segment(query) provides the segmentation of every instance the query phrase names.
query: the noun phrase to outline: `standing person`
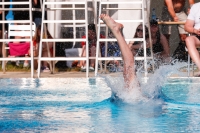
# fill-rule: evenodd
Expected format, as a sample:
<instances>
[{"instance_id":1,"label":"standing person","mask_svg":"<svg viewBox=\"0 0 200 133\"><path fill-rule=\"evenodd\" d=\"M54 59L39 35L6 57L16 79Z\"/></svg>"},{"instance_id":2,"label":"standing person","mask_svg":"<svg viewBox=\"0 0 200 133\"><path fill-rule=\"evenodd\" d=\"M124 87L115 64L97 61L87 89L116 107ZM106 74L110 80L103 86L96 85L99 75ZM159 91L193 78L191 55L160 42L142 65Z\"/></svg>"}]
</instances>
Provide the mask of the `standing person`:
<instances>
[{"instance_id":1,"label":"standing person","mask_svg":"<svg viewBox=\"0 0 200 133\"><path fill-rule=\"evenodd\" d=\"M42 20L42 9L41 8L42 4L41 6L40 0L35 0L31 1L33 2L33 7L36 8L36 11L33 11L33 20L35 23L37 28L40 24L41 26ZM44 19L46 20L47 18L47 11L45 11ZM42 3L43 1L44 0L41 1ZM46 9L46 4L45 7Z\"/></svg>"},{"instance_id":2,"label":"standing person","mask_svg":"<svg viewBox=\"0 0 200 133\"><path fill-rule=\"evenodd\" d=\"M186 21L187 17L187 12L185 6L186 0L165 0L164 7L163 7L161 20L164 21L172 21L177 22L182 21ZM169 42L171 31L171 26L169 25L162 25L162 32L166 37L168 41ZM178 25L179 34L180 36L180 40L183 42L187 36L186 34L188 33L184 30L184 25ZM194 0L188 0L190 7L195 3Z\"/></svg>"},{"instance_id":3,"label":"standing person","mask_svg":"<svg viewBox=\"0 0 200 133\"><path fill-rule=\"evenodd\" d=\"M37 28L39 25L41 25L42 17L42 12L40 11L33 11L33 20L35 23ZM33 6L34 8L41 9L41 7L40 0L33 0Z\"/></svg>"},{"instance_id":4,"label":"standing person","mask_svg":"<svg viewBox=\"0 0 200 133\"><path fill-rule=\"evenodd\" d=\"M17 10L19 11L13 11L14 13L14 20L29 20L29 16L30 18L29 14L29 10L24 11L20 10ZM24 5L13 5L13 8L27 8L28 9L30 5L26 5L28 4ZM13 0L13 2L28 2L28 0Z\"/></svg>"},{"instance_id":5,"label":"standing person","mask_svg":"<svg viewBox=\"0 0 200 133\"><path fill-rule=\"evenodd\" d=\"M199 70L199 71L197 75L199 78L200 74L200 57L199 53L197 49L197 47L200 47L200 18L199 20L200 16L200 2L199 2L195 4L194 4L191 9L186 22L185 25L185 30L190 33L191 33L191 36L188 36L186 39L186 45L189 53L192 59L196 64Z\"/></svg>"}]
</instances>

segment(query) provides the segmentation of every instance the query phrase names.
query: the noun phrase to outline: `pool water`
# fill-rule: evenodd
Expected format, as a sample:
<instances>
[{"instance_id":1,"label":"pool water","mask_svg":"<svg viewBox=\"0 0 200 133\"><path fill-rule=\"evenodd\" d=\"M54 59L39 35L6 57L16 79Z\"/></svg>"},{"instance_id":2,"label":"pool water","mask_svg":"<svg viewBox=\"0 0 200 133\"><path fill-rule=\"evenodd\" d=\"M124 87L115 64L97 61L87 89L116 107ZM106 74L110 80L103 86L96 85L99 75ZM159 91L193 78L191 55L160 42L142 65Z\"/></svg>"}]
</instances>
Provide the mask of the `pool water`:
<instances>
[{"instance_id":1,"label":"pool water","mask_svg":"<svg viewBox=\"0 0 200 133\"><path fill-rule=\"evenodd\" d=\"M56 79L9 79L0 79L1 84L0 89L0 132L61 132L70 133L72 132L85 133L89 132L94 133L98 132L108 133L112 132L116 133L143 132L200 132L200 121L199 123L200 115L200 83L198 79L168 79L162 87L162 92L164 96L161 100L152 99L146 102L130 103L125 103L122 101L113 101L111 97L112 92L110 87L105 80L105 78L97 77L99 78L68 78L64 79L60 78Z\"/></svg>"}]
</instances>

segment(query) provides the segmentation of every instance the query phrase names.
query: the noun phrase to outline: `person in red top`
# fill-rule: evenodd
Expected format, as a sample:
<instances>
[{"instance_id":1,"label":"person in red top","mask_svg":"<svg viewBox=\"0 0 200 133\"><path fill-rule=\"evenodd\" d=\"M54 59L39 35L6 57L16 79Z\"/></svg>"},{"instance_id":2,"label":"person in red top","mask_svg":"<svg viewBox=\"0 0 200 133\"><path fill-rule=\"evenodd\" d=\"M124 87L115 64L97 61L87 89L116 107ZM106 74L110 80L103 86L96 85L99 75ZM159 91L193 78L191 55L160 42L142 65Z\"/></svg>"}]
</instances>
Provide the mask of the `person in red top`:
<instances>
[{"instance_id":1,"label":"person in red top","mask_svg":"<svg viewBox=\"0 0 200 133\"><path fill-rule=\"evenodd\" d=\"M89 24L88 27L88 36L89 52L89 56L91 57L95 57L96 53L96 43L97 39L96 32L95 24ZM90 59L89 62L89 71L94 71L95 61L95 59ZM85 57L86 55L86 42L81 42L82 48L82 55L80 56ZM81 71L84 72L86 71L86 61L80 61L80 65L79 66L81 67ZM105 36L101 35L100 34L100 38L105 38ZM83 37L82 35L82 38L86 38L85 34ZM103 44L100 44L100 48L101 48Z\"/></svg>"},{"instance_id":2,"label":"person in red top","mask_svg":"<svg viewBox=\"0 0 200 133\"><path fill-rule=\"evenodd\" d=\"M35 57L38 56L39 52L40 37L41 35L41 25L39 25L36 30L36 33L34 37L33 38L33 53ZM46 45L46 42L43 42L42 49L42 57L48 57L48 51L47 46L48 44L49 48L51 56L52 56L53 50L53 42L48 42ZM49 65L47 61L42 61L41 73L42 72L50 72ZM47 28L47 37L48 39L52 39L53 38L49 32ZM34 63L34 68L37 69L38 69L37 66L38 65L36 60ZM47 38L45 36L45 32L43 35L43 38ZM29 55L31 55L31 51L29 49Z\"/></svg>"}]
</instances>

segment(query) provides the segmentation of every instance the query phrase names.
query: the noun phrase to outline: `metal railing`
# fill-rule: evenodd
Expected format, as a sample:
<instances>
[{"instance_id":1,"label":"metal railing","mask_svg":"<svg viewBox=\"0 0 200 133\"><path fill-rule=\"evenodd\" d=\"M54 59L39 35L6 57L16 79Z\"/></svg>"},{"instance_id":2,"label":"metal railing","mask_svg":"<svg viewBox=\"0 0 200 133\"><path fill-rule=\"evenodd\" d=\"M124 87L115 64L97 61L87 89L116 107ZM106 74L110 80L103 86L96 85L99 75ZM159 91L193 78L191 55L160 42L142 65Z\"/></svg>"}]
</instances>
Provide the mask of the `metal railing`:
<instances>
[{"instance_id":1,"label":"metal railing","mask_svg":"<svg viewBox=\"0 0 200 133\"><path fill-rule=\"evenodd\" d=\"M2 8L0 10L3 11L2 16L3 20L0 21L3 25L3 34L5 31L5 26L4 26L7 22L7 24L11 23L15 24L13 23L29 23L30 25L31 32L32 30L32 17L29 17L29 20L6 20L4 19L5 17L5 13L3 12L10 10L15 11L22 10L22 9L16 8L8 8L10 9L5 8L5 5L26 5L30 8L24 8L23 7L23 11L29 11L29 16L32 16L32 0L30 0L27 2L21 1L23 2L4 2L4 0L2 0L1 4L2 6ZM6 40L5 36L2 36L3 39L0 39L0 42L3 42L2 53L3 51L3 58L0 58L0 61L3 61L2 66L4 74L5 72L6 61L24 60L30 60L32 65L34 62L33 61L33 52L32 52L31 53L31 57L22 57L8 58L6 54L5 48L6 46L6 42L13 41L13 39L7 39ZM32 34L32 31L30 37L29 39L14 39L16 41L26 41L30 42L31 46L30 47L31 51L34 51L33 50ZM31 66L31 77L33 77L34 73L34 67L33 67L34 65Z\"/></svg>"}]
</instances>

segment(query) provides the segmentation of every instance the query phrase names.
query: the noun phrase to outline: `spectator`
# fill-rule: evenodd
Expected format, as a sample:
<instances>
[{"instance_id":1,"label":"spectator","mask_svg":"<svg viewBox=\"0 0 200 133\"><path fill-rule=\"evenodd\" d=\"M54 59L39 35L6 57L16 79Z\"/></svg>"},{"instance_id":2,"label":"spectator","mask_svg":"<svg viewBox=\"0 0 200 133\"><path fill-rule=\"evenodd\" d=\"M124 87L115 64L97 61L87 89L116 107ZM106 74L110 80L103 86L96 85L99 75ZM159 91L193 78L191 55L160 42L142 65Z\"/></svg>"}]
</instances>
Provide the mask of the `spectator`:
<instances>
[{"instance_id":1,"label":"spectator","mask_svg":"<svg viewBox=\"0 0 200 133\"><path fill-rule=\"evenodd\" d=\"M0 39L2 39L2 24L0 24ZM0 42L0 58L2 55L2 42ZM0 20L2 20L2 11L0 11Z\"/></svg>"},{"instance_id":2,"label":"spectator","mask_svg":"<svg viewBox=\"0 0 200 133\"><path fill-rule=\"evenodd\" d=\"M89 24L88 27L88 38L89 52L89 56L91 57L95 57L96 53L96 43L97 39L96 32L95 24ZM89 71L94 71L95 63L95 59L90 59L89 62ZM86 46L85 48L86 44L85 46L86 43L85 42L81 42L82 48L82 57L85 57L86 55ZM85 61L81 61L80 63L81 71L84 72L86 71L86 63ZM100 38L106 38L102 35L100 35ZM102 45L104 44L100 43L100 47L104 46ZM86 38L85 34L83 37L82 35L82 38Z\"/></svg>"},{"instance_id":3,"label":"spectator","mask_svg":"<svg viewBox=\"0 0 200 133\"><path fill-rule=\"evenodd\" d=\"M40 10L41 9L41 5L40 0L33 0L33 7L36 8L37 11L33 11L33 20L38 28L39 25L41 25L42 19L42 11L38 11L38 8ZM45 14L44 19L48 18L47 17L47 13L45 10ZM46 4L45 7L46 9ZM43 3L43 0L42 1Z\"/></svg>"},{"instance_id":4,"label":"spectator","mask_svg":"<svg viewBox=\"0 0 200 133\"><path fill-rule=\"evenodd\" d=\"M107 55L105 55L105 51L106 53L105 49L106 49L105 45L102 46L101 51L102 56L105 57L103 56L110 57L121 57L121 52L119 47L118 42L108 42L107 45ZM118 60L114 60L110 61L105 61L105 65L108 66L108 70L111 72L121 71L120 66L120 61ZM115 38L113 34L112 33L111 31L108 35L109 38Z\"/></svg>"},{"instance_id":5,"label":"spectator","mask_svg":"<svg viewBox=\"0 0 200 133\"><path fill-rule=\"evenodd\" d=\"M3 28L3 25L5 25L5 29L6 31L8 26L7 25L9 24L4 24L0 23L0 39L2 39L3 35L3 30L2 32ZM2 11L0 9L0 20L3 20L3 14L2 16L3 12L5 13L5 17L7 15L8 11ZM2 55L2 47L3 43L1 41L0 43L0 58ZM4 5L0 5L0 8L2 8L2 6L5 8L9 8L9 5ZM9 0L4 0L4 2L9 2ZM1 0L0 0L1 3L3 1ZM5 21L7 19L5 18L4 18Z\"/></svg>"},{"instance_id":6,"label":"spectator","mask_svg":"<svg viewBox=\"0 0 200 133\"><path fill-rule=\"evenodd\" d=\"M134 56L144 56L143 43L143 41L130 41L128 45L129 45L129 49L130 48L133 55ZM140 23L136 29L136 31L134 37L135 38L140 38L142 39L143 37L143 25L141 24ZM143 61L139 60L136 60L135 63L135 69L136 71L141 68L143 67ZM149 34L147 26L144 26L145 28L145 40L148 41L149 41ZM146 48L147 48L146 50L147 56L150 56L150 51L149 47L150 47L149 43L146 42Z\"/></svg>"},{"instance_id":7,"label":"spectator","mask_svg":"<svg viewBox=\"0 0 200 133\"><path fill-rule=\"evenodd\" d=\"M191 36L188 36L186 39L186 45L189 53L192 59L196 64L199 70L198 74L196 76L200 77L200 57L199 53L197 49L197 47L200 47L200 25L199 16L200 12L199 8L200 6L200 2L199 2L195 4L191 7L191 8L190 12L187 18L187 20L185 24L185 30L190 33L191 33Z\"/></svg>"},{"instance_id":8,"label":"spectator","mask_svg":"<svg viewBox=\"0 0 200 133\"><path fill-rule=\"evenodd\" d=\"M38 56L39 48L38 50L39 46L41 33L41 25L39 25L36 30L36 33L34 37L33 36L33 41L34 49L33 47L34 52L34 56ZM42 57L48 57L48 51L47 46L48 45L49 45L49 49L52 55L53 46L53 42L48 42L48 44L46 45L46 42L43 42L42 47ZM50 72L49 66L47 61L43 61L42 64L41 70L43 70L40 72ZM53 38L47 29L47 37L48 39L52 39ZM35 65L34 67L36 70L37 66L37 62L35 62L34 65ZM46 38L44 33L43 38ZM31 55L30 51L29 50L29 55Z\"/></svg>"},{"instance_id":9,"label":"spectator","mask_svg":"<svg viewBox=\"0 0 200 133\"><path fill-rule=\"evenodd\" d=\"M166 37L159 31L158 22L155 20L151 20L150 23L150 28L152 44L152 49L154 56L155 57L163 62L169 61L169 54L170 56L169 46ZM132 52L134 56L144 56L143 43L143 41L139 42L140 41L136 41L134 42L129 42L129 47L130 47ZM147 52L147 56L150 56L151 54L150 47L150 43L148 31L148 29L145 25L145 36ZM143 27L141 23L136 29L136 34L135 32L134 38L142 38L143 36ZM141 65L140 61L136 61L137 66L135 67L138 68L143 65ZM161 63L159 62L158 62L159 64Z\"/></svg>"},{"instance_id":10,"label":"spectator","mask_svg":"<svg viewBox=\"0 0 200 133\"><path fill-rule=\"evenodd\" d=\"M160 33L157 21L155 20L151 20L150 23L151 37L152 41L153 53L158 57L164 60L162 61L165 61L165 59L168 59L170 55L169 45L167 40L165 36L161 33Z\"/></svg>"},{"instance_id":11,"label":"spectator","mask_svg":"<svg viewBox=\"0 0 200 133\"><path fill-rule=\"evenodd\" d=\"M29 16L30 18L29 14L29 10L23 11L17 10L19 11L14 11L14 20L29 20ZM28 9L30 5L24 4L26 5L13 5L13 8L27 8ZM13 2L28 2L28 0L13 0Z\"/></svg>"},{"instance_id":12,"label":"spectator","mask_svg":"<svg viewBox=\"0 0 200 133\"><path fill-rule=\"evenodd\" d=\"M157 21L155 20L151 20L150 23L151 38L152 42L153 53L157 55L159 55L159 57L164 58L169 57L169 46L167 41L164 35L160 33ZM130 47L134 55L138 54L139 56L143 56L143 52L142 48L143 46L143 42L139 42L138 41L134 42L130 42L129 44L129 48ZM147 55L150 56L150 48L149 50L150 45L149 38L148 29L145 25L145 37L146 41ZM137 28L136 31L134 38L142 38L143 36L143 31L141 23Z\"/></svg>"},{"instance_id":13,"label":"spectator","mask_svg":"<svg viewBox=\"0 0 200 133\"><path fill-rule=\"evenodd\" d=\"M176 21L174 22L182 21L186 21L187 17L187 12L185 8L185 4L186 0L165 0L164 7L163 7L161 20L164 21ZM168 41L169 42L171 31L171 26L169 25L162 25L162 33L164 34ZM186 35L187 37L187 33L184 29L184 25L178 25L178 27L180 38L181 41L185 41ZM192 6L194 4L194 0L188 0L190 6Z\"/></svg>"},{"instance_id":14,"label":"spectator","mask_svg":"<svg viewBox=\"0 0 200 133\"><path fill-rule=\"evenodd\" d=\"M15 10L13 11L14 19L15 20L29 20L30 16L29 17L29 12L28 10L29 6L28 4L24 4L20 5L16 4L12 6L14 7L12 8L27 8L27 10L25 11ZM29 61L27 60L25 60L23 66L24 67L29 67ZM13 2L27 2L27 0L13 0ZM20 25L24 25L27 23L14 23L17 25L22 24ZM15 39L21 39L21 37L19 36L15 36ZM19 61L18 62L17 60L16 65L19 66ZM18 42L14 41L16 42L12 42L15 43L20 43ZM27 53L25 56L26 57L28 57ZM30 37L25 37L28 38Z\"/></svg>"},{"instance_id":15,"label":"spectator","mask_svg":"<svg viewBox=\"0 0 200 133\"><path fill-rule=\"evenodd\" d=\"M136 54L140 56L141 56L145 55L143 53L142 46L143 48L143 41L134 41L136 42L130 41L132 42L128 42L130 43L128 44L134 56L136 56ZM135 33L134 38L143 38L143 25L142 24L138 25L138 27L136 28L136 32ZM145 39L148 40L149 38L148 28L145 26ZM146 47L148 48L149 47L149 43L148 42Z\"/></svg>"},{"instance_id":16,"label":"spectator","mask_svg":"<svg viewBox=\"0 0 200 133\"><path fill-rule=\"evenodd\" d=\"M42 12L40 11L33 11L33 20L35 23L37 28L39 25L41 25L42 17ZM41 9L41 7L40 0L33 0L33 6L34 8Z\"/></svg>"}]
</instances>

